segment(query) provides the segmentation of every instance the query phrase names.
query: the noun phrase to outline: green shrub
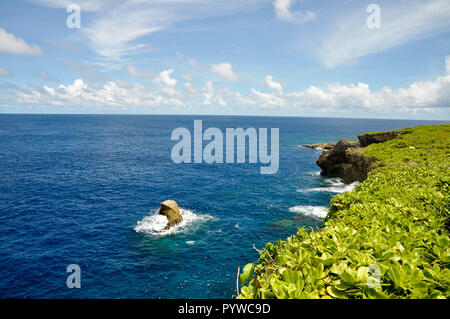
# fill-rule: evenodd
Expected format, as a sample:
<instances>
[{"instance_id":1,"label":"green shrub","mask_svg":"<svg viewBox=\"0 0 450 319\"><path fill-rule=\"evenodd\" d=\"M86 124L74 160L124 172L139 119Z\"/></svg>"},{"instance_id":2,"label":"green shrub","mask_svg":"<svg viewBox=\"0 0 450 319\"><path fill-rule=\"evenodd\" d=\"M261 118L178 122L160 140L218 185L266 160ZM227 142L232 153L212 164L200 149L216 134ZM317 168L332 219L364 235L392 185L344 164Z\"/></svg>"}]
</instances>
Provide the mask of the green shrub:
<instances>
[{"instance_id":1,"label":"green shrub","mask_svg":"<svg viewBox=\"0 0 450 319\"><path fill-rule=\"evenodd\" d=\"M242 287L240 298L449 298L450 274L450 257L449 220L450 204L449 187L450 183L449 172L450 125L424 126L406 129L412 133L402 135L401 142L393 140L380 144L373 144L362 150L363 154L378 158L377 167L370 173L368 179L350 192L336 196L331 200L329 212L322 228L318 231L299 229L297 233L286 240L267 244L256 263L248 264L240 278Z\"/></svg>"}]
</instances>

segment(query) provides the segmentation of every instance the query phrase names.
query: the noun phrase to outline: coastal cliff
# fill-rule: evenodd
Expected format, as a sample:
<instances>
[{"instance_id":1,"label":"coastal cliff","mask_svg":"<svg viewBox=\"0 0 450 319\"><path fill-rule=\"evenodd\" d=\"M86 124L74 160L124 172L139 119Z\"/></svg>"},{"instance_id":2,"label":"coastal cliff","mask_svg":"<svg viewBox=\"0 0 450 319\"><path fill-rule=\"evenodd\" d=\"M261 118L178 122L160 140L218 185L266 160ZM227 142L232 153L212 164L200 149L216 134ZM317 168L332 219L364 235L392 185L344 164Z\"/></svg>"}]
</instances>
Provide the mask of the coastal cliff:
<instances>
[{"instance_id":1,"label":"coastal cliff","mask_svg":"<svg viewBox=\"0 0 450 319\"><path fill-rule=\"evenodd\" d=\"M339 177L344 183L349 184L355 182L363 182L367 177L367 175L373 168L377 158L364 155L361 149L373 144L389 141L400 135L411 133L408 131L400 132L386 132L368 133L359 135L357 141L353 141L341 140L336 143L325 143L302 145L303 147L320 149L324 150L318 159L316 163L322 170L321 175L328 177Z\"/></svg>"},{"instance_id":2,"label":"coastal cliff","mask_svg":"<svg viewBox=\"0 0 450 319\"><path fill-rule=\"evenodd\" d=\"M345 183L349 184L355 182L361 182L365 180L369 172L373 169L376 158L364 155L362 149L372 144L385 142L394 139L400 135L410 133L409 131L404 131L400 132L386 132L368 133L359 135L357 141L340 140L338 143L325 143L302 145L303 147L320 149L324 150L315 163L322 169L321 175L328 177L339 178Z\"/></svg>"},{"instance_id":3,"label":"coastal cliff","mask_svg":"<svg viewBox=\"0 0 450 319\"><path fill-rule=\"evenodd\" d=\"M325 149L319 162L323 165L324 174L336 175L349 181L353 179L365 180L352 191L333 197L323 227L317 230L298 229L298 233L285 240L266 244L257 262L246 265L239 279L242 287L239 298L353 298L450 298L450 209L450 178L448 174L450 166L450 124L422 126L391 132L379 132L360 135L357 142L341 141Z\"/></svg>"},{"instance_id":4,"label":"coastal cliff","mask_svg":"<svg viewBox=\"0 0 450 319\"><path fill-rule=\"evenodd\" d=\"M372 165L375 161L375 159L364 155L359 151L360 145L357 141L355 142L341 140L331 149L323 152L317 160L316 163L322 170L321 175L328 177L339 177L345 183L352 183L357 181L361 182L367 178L367 174L371 169Z\"/></svg>"}]
</instances>

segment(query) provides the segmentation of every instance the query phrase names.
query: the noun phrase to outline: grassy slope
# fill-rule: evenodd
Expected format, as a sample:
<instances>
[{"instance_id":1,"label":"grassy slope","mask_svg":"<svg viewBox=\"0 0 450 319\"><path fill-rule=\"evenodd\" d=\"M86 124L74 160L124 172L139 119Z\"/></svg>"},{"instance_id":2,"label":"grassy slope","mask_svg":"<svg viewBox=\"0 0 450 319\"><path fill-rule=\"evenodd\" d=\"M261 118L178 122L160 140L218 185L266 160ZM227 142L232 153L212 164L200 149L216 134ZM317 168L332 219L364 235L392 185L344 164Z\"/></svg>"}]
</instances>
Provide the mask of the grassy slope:
<instances>
[{"instance_id":1,"label":"grassy slope","mask_svg":"<svg viewBox=\"0 0 450 319\"><path fill-rule=\"evenodd\" d=\"M300 228L298 233L284 241L267 244L256 264L247 264L241 276L241 298L448 298L450 282L450 250L449 227L450 198L449 191L450 125L422 126L404 130L413 132L381 144L373 144L359 151L378 159L378 167L371 172L367 180L356 187L354 191L334 197L331 202L328 216L322 229L310 232Z\"/></svg>"}]
</instances>

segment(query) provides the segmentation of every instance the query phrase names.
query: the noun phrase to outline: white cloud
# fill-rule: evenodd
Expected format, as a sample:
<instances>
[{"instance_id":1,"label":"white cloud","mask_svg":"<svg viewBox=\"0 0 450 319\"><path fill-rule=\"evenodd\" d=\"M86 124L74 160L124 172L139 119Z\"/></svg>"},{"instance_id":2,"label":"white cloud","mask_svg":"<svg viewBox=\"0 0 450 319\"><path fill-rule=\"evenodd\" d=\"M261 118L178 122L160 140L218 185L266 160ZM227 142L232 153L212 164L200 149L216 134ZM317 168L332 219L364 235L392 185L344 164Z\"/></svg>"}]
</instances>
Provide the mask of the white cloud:
<instances>
[{"instance_id":1,"label":"white cloud","mask_svg":"<svg viewBox=\"0 0 450 319\"><path fill-rule=\"evenodd\" d=\"M131 75L130 76L138 78L139 77L153 77L154 74L152 70L148 69L139 69L132 65L128 65L125 70L127 74Z\"/></svg>"},{"instance_id":2,"label":"white cloud","mask_svg":"<svg viewBox=\"0 0 450 319\"><path fill-rule=\"evenodd\" d=\"M26 43L23 39L19 38L12 34L1 28L0 29L0 53L16 54L33 55L42 55L43 53L39 46L35 45L30 45Z\"/></svg>"},{"instance_id":3,"label":"white cloud","mask_svg":"<svg viewBox=\"0 0 450 319\"><path fill-rule=\"evenodd\" d=\"M258 91L252 87L251 91L253 94L255 99L256 99L259 106L265 108L271 107L272 108L277 107L281 107L283 106L285 102L285 98L277 95L273 93L266 93Z\"/></svg>"},{"instance_id":4,"label":"white cloud","mask_svg":"<svg viewBox=\"0 0 450 319\"><path fill-rule=\"evenodd\" d=\"M278 91L282 91L282 85L279 83L274 81L272 75L267 75L265 78L265 85L269 88Z\"/></svg>"},{"instance_id":5,"label":"white cloud","mask_svg":"<svg viewBox=\"0 0 450 319\"><path fill-rule=\"evenodd\" d=\"M169 80L168 85L152 88L136 83L130 83L118 80L109 81L102 85L89 85L81 79L75 80L73 84L66 85L62 84L55 88L44 86L40 89L35 89L31 92L24 90L16 90L9 100L20 105L103 106L108 108L115 107L127 108L132 107L187 107L192 109L202 105L210 107L226 107L230 105L237 111L252 108L255 112L262 109L281 110L289 111L293 114L297 112L318 113L339 113L351 115L357 113L390 115L402 113L431 112L437 108L444 108L449 109L450 101L450 75L440 76L435 81L421 81L415 82L408 87L395 90L386 87L378 91L372 91L368 84L362 83L345 85L337 83L328 85L324 87L310 86L307 90L291 93L274 92L266 93L252 88L248 94L243 93L224 88L216 88L210 80L206 81L204 87L199 89L189 82L184 83L188 93L182 94L173 87L174 81Z\"/></svg>"},{"instance_id":6,"label":"white cloud","mask_svg":"<svg viewBox=\"0 0 450 319\"><path fill-rule=\"evenodd\" d=\"M231 64L226 62L221 62L223 63L215 64L211 65L211 69L210 67L211 72L218 74L224 78L231 81L236 81L238 78L234 72Z\"/></svg>"},{"instance_id":7,"label":"white cloud","mask_svg":"<svg viewBox=\"0 0 450 319\"><path fill-rule=\"evenodd\" d=\"M122 56L131 54L136 51L151 51L152 48L142 43L134 43L135 40L144 36L163 29L163 21L153 12L146 10L137 10L131 9L126 5L121 5L117 8L105 10L107 13L96 19L94 23L83 28L82 29L86 34L93 49L102 57L113 60L120 60Z\"/></svg>"},{"instance_id":8,"label":"white cloud","mask_svg":"<svg viewBox=\"0 0 450 319\"><path fill-rule=\"evenodd\" d=\"M222 107L228 106L227 105L227 104L219 93L218 95L213 85L213 83L210 79L209 81L206 81L205 86L201 91L201 93L204 99L203 101L203 105L211 106L213 103Z\"/></svg>"},{"instance_id":9,"label":"white cloud","mask_svg":"<svg viewBox=\"0 0 450 319\"><path fill-rule=\"evenodd\" d=\"M273 4L277 18L283 21L286 21L292 23L302 23L316 19L315 13L311 11L307 11L303 12L299 11L291 12L290 8L295 2L295 0L274 0Z\"/></svg>"},{"instance_id":10,"label":"white cloud","mask_svg":"<svg viewBox=\"0 0 450 319\"><path fill-rule=\"evenodd\" d=\"M161 85L169 87L175 87L177 83L177 80L173 78L170 77L170 76L174 71L173 69L169 69L161 72L160 73L153 81Z\"/></svg>"},{"instance_id":11,"label":"white cloud","mask_svg":"<svg viewBox=\"0 0 450 319\"><path fill-rule=\"evenodd\" d=\"M357 6L355 11L339 18L338 24L332 23L329 29L325 29L328 35L324 39L322 47L318 50L320 58L325 66L331 68L344 64L350 63L361 57L384 51L393 47L442 33L450 31L450 0L411 1L407 0L400 0L393 2L386 2L381 6L381 17L382 23L380 29L369 29L366 25L367 14L364 6Z\"/></svg>"},{"instance_id":12,"label":"white cloud","mask_svg":"<svg viewBox=\"0 0 450 319\"><path fill-rule=\"evenodd\" d=\"M238 11L247 11L258 6L268 0L235 0L231 1L213 0L155 0L151 1L133 0L114 0L90 1L85 0L76 2L80 5L82 11L89 11L95 19L84 20L81 31L85 33L91 46L99 56L111 60L120 60L125 56L152 49L138 41L144 37L158 31L166 29L177 23L185 21L225 15ZM45 6L65 9L72 0L34 0L32 1Z\"/></svg>"},{"instance_id":13,"label":"white cloud","mask_svg":"<svg viewBox=\"0 0 450 319\"><path fill-rule=\"evenodd\" d=\"M371 103L372 98L369 86L363 83L359 83L356 85L352 84L348 85L334 84L328 84L325 88L321 88L314 86L310 86L307 90L291 94L292 100L296 102L299 105L306 107L327 107L331 109L340 108L358 107L363 108L368 107Z\"/></svg>"},{"instance_id":14,"label":"white cloud","mask_svg":"<svg viewBox=\"0 0 450 319\"><path fill-rule=\"evenodd\" d=\"M416 81L407 88L401 88L396 90L386 87L377 92L370 89L369 85L362 83L346 85L336 84L330 84L323 88L312 86L303 91L286 95L296 107L304 107L319 108L331 110L345 110L350 113L354 110L369 112L386 113L403 109L426 108L445 108L450 107L450 75L438 77L435 81Z\"/></svg>"},{"instance_id":15,"label":"white cloud","mask_svg":"<svg viewBox=\"0 0 450 319\"><path fill-rule=\"evenodd\" d=\"M189 111L204 112L213 109L241 114L246 111L255 114L262 111L279 115L281 110L285 114L339 114L346 115L365 114L387 116L394 114L431 114L438 111L449 115L450 105L450 74L446 74L429 81L417 81L404 88L394 89L386 87L374 92L367 83L347 84L334 83L321 87L313 85L302 91L288 93L274 88L279 88L270 76L264 78L273 87L269 93L253 88L246 92L240 92L226 88L216 87L211 80L204 81L204 87L196 88L192 82L185 82L183 91L176 91L177 80L171 77L173 68L161 72L154 80L158 85L147 86L134 82L128 82L117 80L110 80L102 84L97 82L87 83L80 78L68 85L62 84L54 88L46 86L35 88L31 91L9 85L0 86L0 90L6 90L0 96L0 103L11 105L28 105L95 106L102 106L110 110L116 107L127 109L138 107L148 108L149 113L154 108L174 109L179 108ZM267 82L263 86L268 87Z\"/></svg>"},{"instance_id":16,"label":"white cloud","mask_svg":"<svg viewBox=\"0 0 450 319\"><path fill-rule=\"evenodd\" d=\"M109 81L102 85L89 85L81 79L76 79L73 84L65 85L60 85L56 88L52 88L45 86L40 89L36 89L31 92L23 92L16 90L16 94L17 103L25 105L36 105L40 103L44 105L69 106L79 107L84 106L102 106L111 109L117 108L126 109L137 106L142 107L157 107L161 106L176 107L181 107L184 105L180 97L179 93L172 88L162 88L154 89L135 83L130 83L118 80L113 81Z\"/></svg>"},{"instance_id":17,"label":"white cloud","mask_svg":"<svg viewBox=\"0 0 450 319\"><path fill-rule=\"evenodd\" d=\"M12 74L12 72L0 66L0 76L11 76Z\"/></svg>"}]
</instances>

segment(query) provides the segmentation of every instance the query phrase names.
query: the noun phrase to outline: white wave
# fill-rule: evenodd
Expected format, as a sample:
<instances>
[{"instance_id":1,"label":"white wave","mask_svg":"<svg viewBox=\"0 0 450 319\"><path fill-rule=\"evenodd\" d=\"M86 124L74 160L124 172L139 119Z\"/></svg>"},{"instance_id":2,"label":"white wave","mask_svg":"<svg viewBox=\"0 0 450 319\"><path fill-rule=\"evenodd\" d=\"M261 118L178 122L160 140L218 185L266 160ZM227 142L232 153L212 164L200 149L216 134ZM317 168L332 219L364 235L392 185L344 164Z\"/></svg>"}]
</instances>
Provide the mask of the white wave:
<instances>
[{"instance_id":1,"label":"white wave","mask_svg":"<svg viewBox=\"0 0 450 319\"><path fill-rule=\"evenodd\" d=\"M343 193L351 191L355 188L355 186L359 184L359 182L355 182L351 184L348 184L336 185L334 186L326 187L312 188L311 191L316 192L326 192L339 193Z\"/></svg>"},{"instance_id":2,"label":"white wave","mask_svg":"<svg viewBox=\"0 0 450 319\"><path fill-rule=\"evenodd\" d=\"M216 220L216 218L206 214L195 214L193 211L181 208L180 209L180 213L183 219L181 223L173 227L168 230L163 230L167 223L167 219L165 216L158 213L158 209L153 210L151 215L144 217L140 222L139 220L134 228L135 231L139 233L143 233L159 237L188 232L191 230L195 230L199 227L199 223L212 220Z\"/></svg>"},{"instance_id":3,"label":"white wave","mask_svg":"<svg viewBox=\"0 0 450 319\"><path fill-rule=\"evenodd\" d=\"M346 185L345 182L344 184L340 178L324 178L322 179L325 183L330 184L334 186L342 186Z\"/></svg>"},{"instance_id":4,"label":"white wave","mask_svg":"<svg viewBox=\"0 0 450 319\"><path fill-rule=\"evenodd\" d=\"M339 193L343 193L351 191L355 188L355 186L359 184L359 182L355 182L350 184L346 184L342 182L338 179L327 179L326 182L330 184L330 186L312 188L308 189L298 189L297 192L307 193L312 192L322 192Z\"/></svg>"},{"instance_id":5,"label":"white wave","mask_svg":"<svg viewBox=\"0 0 450 319\"><path fill-rule=\"evenodd\" d=\"M291 212L298 213L304 214L303 215L311 217L324 218L327 216L328 211L328 207L322 206L296 206L289 208L290 213Z\"/></svg>"}]
</instances>

